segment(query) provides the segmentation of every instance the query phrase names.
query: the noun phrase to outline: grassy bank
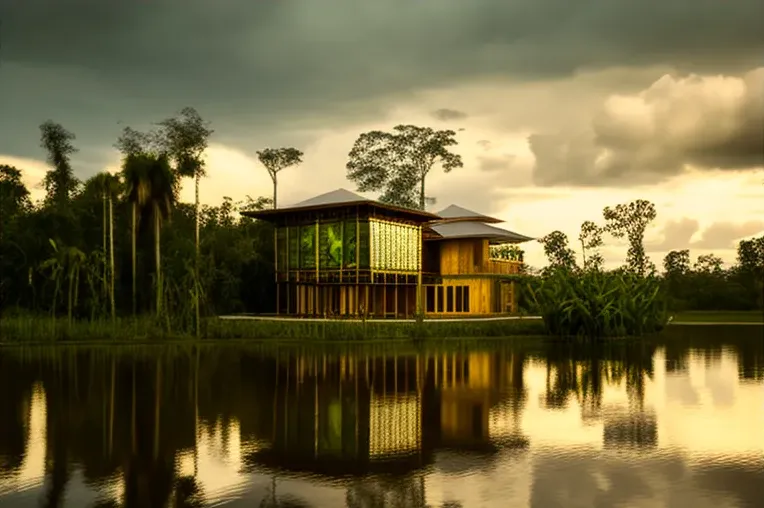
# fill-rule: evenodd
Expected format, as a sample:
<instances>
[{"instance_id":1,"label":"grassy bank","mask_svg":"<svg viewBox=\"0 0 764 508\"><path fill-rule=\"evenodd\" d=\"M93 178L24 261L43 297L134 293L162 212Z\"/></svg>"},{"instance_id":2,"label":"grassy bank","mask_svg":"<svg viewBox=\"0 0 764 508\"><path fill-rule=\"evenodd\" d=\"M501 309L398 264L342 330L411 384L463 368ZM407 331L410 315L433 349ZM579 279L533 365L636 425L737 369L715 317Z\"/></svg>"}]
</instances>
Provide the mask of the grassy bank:
<instances>
[{"instance_id":1,"label":"grassy bank","mask_svg":"<svg viewBox=\"0 0 764 508\"><path fill-rule=\"evenodd\" d=\"M675 313L673 322L678 323L764 323L764 312L759 311L691 311Z\"/></svg>"},{"instance_id":2,"label":"grassy bank","mask_svg":"<svg viewBox=\"0 0 764 508\"><path fill-rule=\"evenodd\" d=\"M246 339L359 340L421 338L457 338L544 335L544 328L541 320L525 320L446 322L430 321L420 324L408 322L354 322L332 321L321 322L309 321L223 320L209 317L202 322L202 339ZM0 341L7 343L25 343L79 341L110 341L194 340L193 332L170 330L151 317L126 318L118 319L115 324L109 320L96 321L82 320L70 323L65 319L55 319L48 317L24 317L5 317L0 322Z\"/></svg>"}]
</instances>

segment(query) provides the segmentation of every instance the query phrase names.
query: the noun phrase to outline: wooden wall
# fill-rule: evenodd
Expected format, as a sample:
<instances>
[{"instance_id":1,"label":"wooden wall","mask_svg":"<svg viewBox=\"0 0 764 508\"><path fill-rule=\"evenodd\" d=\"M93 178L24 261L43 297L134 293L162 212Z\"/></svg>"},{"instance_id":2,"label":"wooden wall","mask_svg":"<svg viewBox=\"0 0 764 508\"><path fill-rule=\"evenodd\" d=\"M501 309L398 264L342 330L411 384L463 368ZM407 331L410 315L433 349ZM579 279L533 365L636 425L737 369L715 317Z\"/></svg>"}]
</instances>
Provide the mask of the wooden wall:
<instances>
[{"instance_id":1,"label":"wooden wall","mask_svg":"<svg viewBox=\"0 0 764 508\"><path fill-rule=\"evenodd\" d=\"M489 278L477 278L473 279L463 278L452 278L444 277L442 286L425 286L432 289L424 289L423 306L427 314L437 315L462 316L466 314L489 314L494 312L492 304L495 281ZM456 287L463 287L469 288L469 312L448 311L447 303L448 287L453 287L454 308L456 304Z\"/></svg>"},{"instance_id":2,"label":"wooden wall","mask_svg":"<svg viewBox=\"0 0 764 508\"><path fill-rule=\"evenodd\" d=\"M440 248L440 274L445 275L490 274L497 274L506 275L519 273L521 264L517 261L503 260L491 260L488 239L458 239L456 240L445 240L437 242Z\"/></svg>"},{"instance_id":3,"label":"wooden wall","mask_svg":"<svg viewBox=\"0 0 764 508\"><path fill-rule=\"evenodd\" d=\"M448 240L440 241L440 267L442 275L472 274L481 272L483 263L488 260L489 256L488 240L484 239L460 239L456 240Z\"/></svg>"}]
</instances>

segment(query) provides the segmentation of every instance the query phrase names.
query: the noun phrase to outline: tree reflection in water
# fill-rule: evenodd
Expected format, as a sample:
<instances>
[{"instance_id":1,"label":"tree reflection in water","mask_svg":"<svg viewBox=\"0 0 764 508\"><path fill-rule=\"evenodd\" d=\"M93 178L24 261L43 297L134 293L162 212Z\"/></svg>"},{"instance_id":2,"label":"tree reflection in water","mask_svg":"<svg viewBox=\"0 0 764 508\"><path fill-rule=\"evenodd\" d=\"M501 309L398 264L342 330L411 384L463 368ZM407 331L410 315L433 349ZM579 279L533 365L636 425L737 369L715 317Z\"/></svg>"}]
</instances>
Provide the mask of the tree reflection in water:
<instances>
[{"instance_id":1,"label":"tree reflection in water","mask_svg":"<svg viewBox=\"0 0 764 508\"><path fill-rule=\"evenodd\" d=\"M31 442L44 442L44 485L38 495L41 506L87 506L91 498L80 503L69 483L83 481L99 500L89 507L203 507L215 494L203 491L196 461L200 435L205 434L207 453L225 460L233 442L240 442L241 474L251 478L272 477L271 491L254 499L263 507L312 506L314 499L290 491L276 479L292 473L340 482L347 508L427 507L423 477L433 471L457 474L447 468L489 468L499 454L515 448L519 457L532 442L524 432L522 416L528 403L527 368L532 362L546 378L540 405L556 411L577 402L584 421L602 422L604 447L649 449L657 446L657 415L645 405L645 383L653 377L653 358L658 347L665 349L666 371L680 373L688 364L689 344L712 361L721 353L719 345L677 335L663 344L633 341L597 347L532 344L527 347L504 345L443 350L421 347L391 352L374 346L247 348L230 347L56 348L0 351L0 481L19 473ZM753 341L734 341L741 379L752 382L763 378L764 346ZM44 400L44 437L30 434L32 398ZM621 385L628 403L618 406L603 405L604 387ZM182 470L180 457L194 457L194 467ZM445 501L443 508L459 505Z\"/></svg>"}]
</instances>

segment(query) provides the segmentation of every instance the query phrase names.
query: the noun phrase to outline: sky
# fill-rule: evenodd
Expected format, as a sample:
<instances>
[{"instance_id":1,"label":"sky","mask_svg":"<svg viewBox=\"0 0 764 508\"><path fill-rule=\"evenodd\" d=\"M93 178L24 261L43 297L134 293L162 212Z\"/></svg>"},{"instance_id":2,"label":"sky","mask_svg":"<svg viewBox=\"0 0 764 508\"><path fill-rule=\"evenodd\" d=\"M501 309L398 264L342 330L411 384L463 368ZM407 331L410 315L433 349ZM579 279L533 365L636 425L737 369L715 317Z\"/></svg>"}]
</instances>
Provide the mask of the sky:
<instances>
[{"instance_id":1,"label":"sky","mask_svg":"<svg viewBox=\"0 0 764 508\"><path fill-rule=\"evenodd\" d=\"M688 248L694 257L712 252L733 263L737 241L764 233L764 37L761 33L764 2L755 0L384 0L0 0L0 162L20 167L35 197L43 194L38 185L47 168L39 140L39 124L51 118L76 134L75 173L82 179L120 166L113 144L125 125L142 130L190 105L216 129L206 155L208 176L202 183L201 202L217 205L225 195L237 200L271 194L270 179L254 153L266 147L294 146L305 153L304 163L281 173L279 203L285 205L339 188L356 189L345 177L347 154L360 133L406 123L456 131L464 166L446 175L436 167L427 179L428 194L437 198L433 212L453 203L506 221L503 227L536 238L558 229L576 242L581 221L602 222L602 208L641 198L655 203L658 215L645 236L648 253L658 266L668 250ZM608 237L603 253L609 266L622 264L627 247ZM544 265L542 247L535 241L524 245L531 265ZM193 190L187 185L181 197L192 201Z\"/></svg>"}]
</instances>

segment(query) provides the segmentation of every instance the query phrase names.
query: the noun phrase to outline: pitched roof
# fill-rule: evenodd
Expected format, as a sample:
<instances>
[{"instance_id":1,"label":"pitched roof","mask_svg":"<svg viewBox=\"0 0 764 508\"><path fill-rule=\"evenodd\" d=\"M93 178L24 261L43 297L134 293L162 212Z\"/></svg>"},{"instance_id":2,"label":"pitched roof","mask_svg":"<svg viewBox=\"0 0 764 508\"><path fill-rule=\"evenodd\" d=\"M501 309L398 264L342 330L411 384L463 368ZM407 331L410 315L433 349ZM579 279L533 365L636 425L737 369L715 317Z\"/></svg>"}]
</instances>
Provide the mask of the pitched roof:
<instances>
[{"instance_id":1,"label":"pitched roof","mask_svg":"<svg viewBox=\"0 0 764 508\"><path fill-rule=\"evenodd\" d=\"M362 196L353 192L341 188L308 199L287 207L254 211L241 211L242 215L249 217L261 219L270 219L294 212L346 206L367 204L382 209L394 212L422 222L426 222L440 219L437 215L424 211L406 208L379 202Z\"/></svg>"},{"instance_id":2,"label":"pitched roof","mask_svg":"<svg viewBox=\"0 0 764 508\"><path fill-rule=\"evenodd\" d=\"M445 220L444 222L449 222L459 220L474 220L486 223L498 223L502 222L501 220L481 214L465 208L453 204L435 214Z\"/></svg>"},{"instance_id":3,"label":"pitched roof","mask_svg":"<svg viewBox=\"0 0 764 508\"><path fill-rule=\"evenodd\" d=\"M497 243L522 243L527 241L534 240L534 238L523 235L507 230L479 222L445 222L447 223L434 224L429 227L443 239L470 238L487 238L491 241Z\"/></svg>"},{"instance_id":4,"label":"pitched roof","mask_svg":"<svg viewBox=\"0 0 764 508\"><path fill-rule=\"evenodd\" d=\"M339 188L339 189L316 196L300 202L287 208L297 208L332 205L339 205L348 203L369 202L373 201L353 192L347 190L343 188Z\"/></svg>"}]
</instances>

